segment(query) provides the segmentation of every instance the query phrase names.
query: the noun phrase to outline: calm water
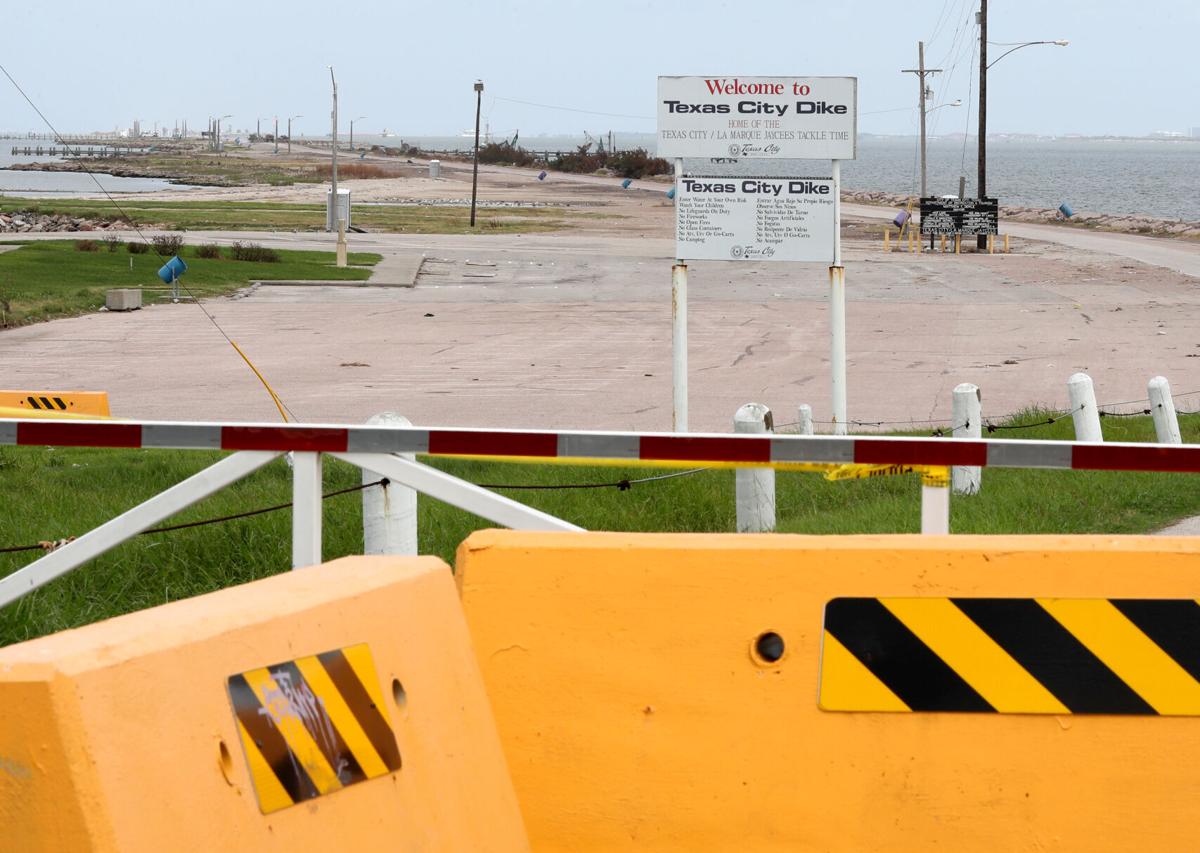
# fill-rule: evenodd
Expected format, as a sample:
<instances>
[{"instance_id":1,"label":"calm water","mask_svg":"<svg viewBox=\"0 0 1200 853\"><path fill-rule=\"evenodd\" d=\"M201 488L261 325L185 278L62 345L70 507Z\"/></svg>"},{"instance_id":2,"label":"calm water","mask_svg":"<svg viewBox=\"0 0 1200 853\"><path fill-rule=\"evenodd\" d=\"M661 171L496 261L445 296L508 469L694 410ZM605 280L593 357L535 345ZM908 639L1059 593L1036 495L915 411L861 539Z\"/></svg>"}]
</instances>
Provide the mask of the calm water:
<instances>
[{"instance_id":1,"label":"calm water","mask_svg":"<svg viewBox=\"0 0 1200 853\"><path fill-rule=\"evenodd\" d=\"M1054 208L1065 202L1078 211L1141 214L1162 218L1200 221L1200 142L1065 140L1026 142L990 140L988 148L988 192L1007 204ZM916 138L863 136L859 139L858 160L843 163L843 183L851 189L914 193L919 186ZM0 194L45 195L98 191L90 177L77 173L9 172L1 168L15 162L50 159L9 155L12 145L39 144L0 138ZM975 183L975 139L968 139L964 156L963 139L935 138L928 141L928 187L931 194L957 194L959 174L966 172L968 194L973 194ZM423 148L469 150L474 139L458 136L363 135L356 135L355 143L397 146L403 141ZM581 135L524 135L517 142L530 150L572 150L586 141ZM109 191L136 192L184 187L156 179L97 176ZM654 147L654 134L617 132L615 139L618 148Z\"/></svg>"},{"instance_id":2,"label":"calm water","mask_svg":"<svg viewBox=\"0 0 1200 853\"><path fill-rule=\"evenodd\" d=\"M95 181L85 173L8 171L6 167L16 163L31 162L52 162L62 158L33 155L11 155L12 146L31 147L59 147L50 141L0 138L0 194L18 195L28 197L51 197L67 194L96 193L101 192ZM190 188L159 179L120 177L96 172L95 177L108 192L147 192L168 189L185 189Z\"/></svg>"},{"instance_id":3,"label":"calm water","mask_svg":"<svg viewBox=\"0 0 1200 853\"><path fill-rule=\"evenodd\" d=\"M992 139L988 146L988 194L999 197L1001 203L1055 209L1064 201L1077 211L1140 214L1161 218L1200 221L1200 141L1113 141L1089 140L1003 141ZM919 163L916 137L860 137L857 160L843 162L843 184L850 189L913 193L919 189ZM927 184L930 194L957 194L959 174L967 174L967 195L975 193L976 150L974 137L968 139L964 156L963 139L933 138L927 144ZM521 146L535 150L570 150L586 141L582 136L531 136L518 139ZM433 149L470 149L473 139L458 137L404 137L404 142ZM616 134L617 147L655 147L653 134ZM375 144L398 145L401 137L363 137Z\"/></svg>"},{"instance_id":4,"label":"calm water","mask_svg":"<svg viewBox=\"0 0 1200 853\"><path fill-rule=\"evenodd\" d=\"M1161 218L1200 221L1200 142L1065 140L1022 142L988 141L987 194L998 197L1002 204L1055 208L1064 202L1077 211L1140 214ZM919 189L919 162L916 138L864 137L859 140L858 160L842 164L843 184L851 189L912 193ZM927 184L930 195L957 194L959 174L967 174L967 195L974 195L976 168L975 139L968 140L964 168L962 139L933 139L927 143Z\"/></svg>"}]
</instances>

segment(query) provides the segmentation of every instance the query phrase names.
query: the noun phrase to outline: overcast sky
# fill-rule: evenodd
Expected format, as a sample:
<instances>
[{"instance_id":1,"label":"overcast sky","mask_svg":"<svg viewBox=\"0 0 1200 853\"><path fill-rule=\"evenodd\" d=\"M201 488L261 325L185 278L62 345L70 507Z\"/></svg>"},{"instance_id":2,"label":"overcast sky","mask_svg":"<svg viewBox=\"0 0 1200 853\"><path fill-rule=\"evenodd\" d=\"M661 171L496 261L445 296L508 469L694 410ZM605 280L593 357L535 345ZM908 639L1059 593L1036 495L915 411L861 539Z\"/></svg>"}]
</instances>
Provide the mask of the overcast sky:
<instances>
[{"instance_id":1,"label":"overcast sky","mask_svg":"<svg viewBox=\"0 0 1200 853\"><path fill-rule=\"evenodd\" d=\"M946 70L932 81L937 102L962 98L964 107L946 107L930 117L939 133L975 128L978 0L920 0L916 2L773 0L531 0L408 2L365 0L346 2L211 0L187 5L151 0L40 3L7 0L0 29L0 62L61 131L110 130L139 118L144 129L185 118L198 130L210 115L232 114L232 127L254 127L255 119L300 114L298 133L329 132L329 64L338 76L342 133L355 116L360 133L387 129L402 135L456 134L474 123L474 79L485 79L484 114L496 134L654 131L656 77L661 74L858 76L861 132L915 133L917 82L900 69L916 66L917 41L926 40L926 65ZM1200 126L1200 0L991 0L989 42L1070 39L1070 47L1036 46L1021 49L989 73L989 131L1141 135ZM0 77L0 131L41 129L40 120L7 80ZM989 59L1008 48L992 46Z\"/></svg>"}]
</instances>

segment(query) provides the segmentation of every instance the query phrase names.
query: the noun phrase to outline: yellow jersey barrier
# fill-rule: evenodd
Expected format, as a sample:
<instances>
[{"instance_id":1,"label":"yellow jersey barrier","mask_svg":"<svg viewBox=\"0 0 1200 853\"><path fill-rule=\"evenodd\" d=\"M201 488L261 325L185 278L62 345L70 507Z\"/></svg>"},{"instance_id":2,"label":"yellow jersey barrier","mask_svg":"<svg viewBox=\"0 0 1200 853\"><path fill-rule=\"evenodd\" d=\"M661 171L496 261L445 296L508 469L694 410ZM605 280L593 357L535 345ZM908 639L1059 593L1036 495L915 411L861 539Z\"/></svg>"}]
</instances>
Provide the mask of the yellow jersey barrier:
<instances>
[{"instance_id":1,"label":"yellow jersey barrier","mask_svg":"<svg viewBox=\"0 0 1200 853\"><path fill-rule=\"evenodd\" d=\"M56 416L71 416L108 417L110 413L107 393L86 391L0 390L0 417L22 418Z\"/></svg>"},{"instance_id":2,"label":"yellow jersey barrier","mask_svg":"<svg viewBox=\"0 0 1200 853\"><path fill-rule=\"evenodd\" d=\"M239 586L0 649L0 849L25 851L322 850L521 851L529 848L449 569L436 558L353 557Z\"/></svg>"},{"instance_id":3,"label":"yellow jersey barrier","mask_svg":"<svg viewBox=\"0 0 1200 853\"><path fill-rule=\"evenodd\" d=\"M1200 754L1200 539L1155 537L793 536L526 533L489 531L473 534L458 550L457 575L463 605L531 842L535 850L756 850L989 851L1007 847L1083 850L1188 849L1194 845L1195 763Z\"/></svg>"}]
</instances>

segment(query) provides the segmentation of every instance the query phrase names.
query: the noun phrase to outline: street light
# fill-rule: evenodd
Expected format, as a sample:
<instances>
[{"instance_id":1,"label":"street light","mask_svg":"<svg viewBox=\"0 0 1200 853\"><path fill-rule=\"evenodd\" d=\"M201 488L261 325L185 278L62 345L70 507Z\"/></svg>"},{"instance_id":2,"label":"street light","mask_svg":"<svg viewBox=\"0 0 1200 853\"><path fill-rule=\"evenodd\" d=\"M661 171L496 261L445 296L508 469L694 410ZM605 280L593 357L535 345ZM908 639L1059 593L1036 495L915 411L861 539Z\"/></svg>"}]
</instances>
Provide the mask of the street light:
<instances>
[{"instance_id":1,"label":"street light","mask_svg":"<svg viewBox=\"0 0 1200 853\"><path fill-rule=\"evenodd\" d=\"M216 150L219 155L221 152L221 138L220 123L223 119L231 117L231 114L227 114L216 119Z\"/></svg>"},{"instance_id":2,"label":"street light","mask_svg":"<svg viewBox=\"0 0 1200 853\"><path fill-rule=\"evenodd\" d=\"M989 64L987 57L987 0L980 0L980 10L977 17L980 28L979 104L977 197L982 201L986 196L986 142L987 70L1006 56L1019 49L1038 44L1050 44L1064 47L1068 45L1068 40L1032 41L1016 44ZM982 250L986 249L988 235L980 234L977 239L977 249Z\"/></svg>"},{"instance_id":3,"label":"street light","mask_svg":"<svg viewBox=\"0 0 1200 853\"><path fill-rule=\"evenodd\" d=\"M1050 44L1064 47L1069 45L1069 40L1043 40L1021 43L1017 43L1010 49L988 64L987 66L988 70L1002 59L1011 53L1022 48L1034 45L1041 45ZM997 46L1007 46L1015 43L991 43Z\"/></svg>"},{"instance_id":4,"label":"street light","mask_svg":"<svg viewBox=\"0 0 1200 853\"><path fill-rule=\"evenodd\" d=\"M292 126L292 120L295 119L302 118L302 115L298 115L294 116L289 116L287 120L288 122L288 153L290 156L291 150Z\"/></svg>"},{"instance_id":5,"label":"street light","mask_svg":"<svg viewBox=\"0 0 1200 853\"><path fill-rule=\"evenodd\" d=\"M349 143L350 151L354 152L353 137L354 122L360 120L367 118L366 116L360 116L355 118L350 121L350 132Z\"/></svg>"},{"instance_id":6,"label":"street light","mask_svg":"<svg viewBox=\"0 0 1200 853\"><path fill-rule=\"evenodd\" d=\"M470 226L474 228L476 221L477 181L478 175L478 157L481 107L481 99L484 86L482 80L477 80L474 85L474 90L477 94L477 107L475 127L474 155L473 162L472 201L470 219Z\"/></svg>"}]
</instances>

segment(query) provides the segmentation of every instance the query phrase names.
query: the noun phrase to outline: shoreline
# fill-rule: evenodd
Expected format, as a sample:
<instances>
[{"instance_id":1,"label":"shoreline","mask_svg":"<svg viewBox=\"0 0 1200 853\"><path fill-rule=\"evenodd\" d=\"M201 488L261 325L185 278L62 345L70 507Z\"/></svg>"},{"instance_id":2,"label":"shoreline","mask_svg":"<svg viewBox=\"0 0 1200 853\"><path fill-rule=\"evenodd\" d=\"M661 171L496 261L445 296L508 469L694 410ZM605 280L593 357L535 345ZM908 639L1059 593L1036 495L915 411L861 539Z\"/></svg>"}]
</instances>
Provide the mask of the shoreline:
<instances>
[{"instance_id":1,"label":"shoreline","mask_svg":"<svg viewBox=\"0 0 1200 853\"><path fill-rule=\"evenodd\" d=\"M1140 215L1079 210L1068 220L1056 210L1029 206L1000 205L1001 220L1049 225L1080 230L1130 234L1191 242L1200 241L1200 222ZM200 175L181 175L168 169L149 167L127 161L123 163L104 163L104 173L117 177L148 178L196 188L176 191L162 190L146 193L147 199L162 200L165 193L183 201L197 198L197 193L216 191L235 191L246 200L290 202L297 187L262 183L233 183L205 178ZM907 208L913 197L903 194L878 191L842 189L841 197L844 202L901 210ZM88 173L84 162L74 161L13 164L5 169L12 171L35 171ZM353 182L361 189L378 182L379 186L393 181L422 180L418 174L406 175L399 174L386 178L360 179ZM428 162L424 157L407 159L408 171L423 172ZM594 176L554 172L567 184ZM62 200L91 197L89 193L66 191L54 197ZM300 148L294 157L298 160L314 159L315 150ZM487 168L522 174L527 170L493 165ZM393 157L373 156L368 153L364 160L397 160ZM249 161L258 159L252 149L243 154ZM14 199L25 197L0 193L1 198ZM31 204L46 203L43 199L29 197ZM639 179L654 182L655 177ZM299 183L315 187L320 184Z\"/></svg>"}]
</instances>

